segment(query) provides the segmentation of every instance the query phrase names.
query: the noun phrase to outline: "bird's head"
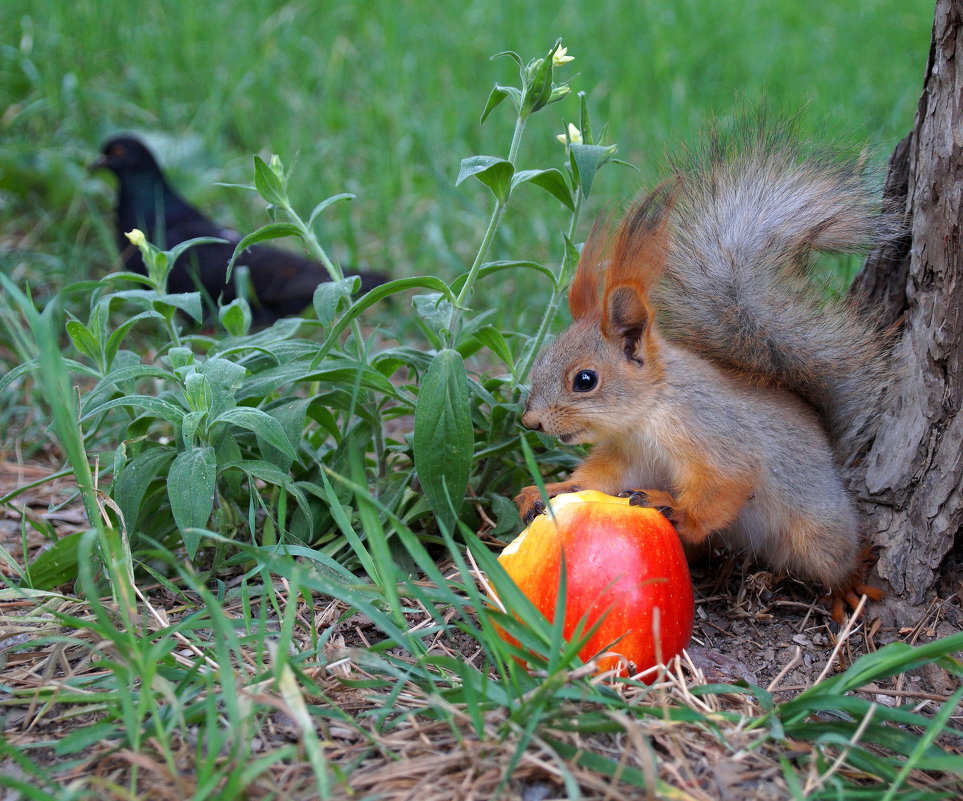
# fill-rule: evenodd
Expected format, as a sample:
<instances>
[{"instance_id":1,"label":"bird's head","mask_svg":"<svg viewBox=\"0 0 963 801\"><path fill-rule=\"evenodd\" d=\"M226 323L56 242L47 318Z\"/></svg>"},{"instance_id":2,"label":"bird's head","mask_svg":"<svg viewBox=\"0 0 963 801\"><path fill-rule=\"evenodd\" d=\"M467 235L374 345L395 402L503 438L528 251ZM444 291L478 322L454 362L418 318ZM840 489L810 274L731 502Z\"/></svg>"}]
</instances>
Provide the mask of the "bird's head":
<instances>
[{"instance_id":1,"label":"bird's head","mask_svg":"<svg viewBox=\"0 0 963 801\"><path fill-rule=\"evenodd\" d=\"M110 170L119 176L136 172L146 172L160 174L160 169L153 155L143 142L131 136L116 136L110 138L103 144L99 158L90 166L94 168L104 168Z\"/></svg>"}]
</instances>

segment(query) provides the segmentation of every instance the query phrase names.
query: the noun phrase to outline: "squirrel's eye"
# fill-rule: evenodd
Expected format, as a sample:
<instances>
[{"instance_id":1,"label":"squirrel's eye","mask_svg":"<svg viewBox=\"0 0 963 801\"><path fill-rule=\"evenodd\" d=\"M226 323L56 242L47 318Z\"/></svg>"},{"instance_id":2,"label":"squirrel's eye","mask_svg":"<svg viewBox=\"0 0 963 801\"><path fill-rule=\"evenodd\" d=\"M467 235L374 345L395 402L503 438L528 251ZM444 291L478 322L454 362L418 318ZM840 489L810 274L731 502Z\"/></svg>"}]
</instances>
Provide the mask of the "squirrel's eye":
<instances>
[{"instance_id":1,"label":"squirrel's eye","mask_svg":"<svg viewBox=\"0 0 963 801\"><path fill-rule=\"evenodd\" d=\"M589 370L581 370L575 376L573 382L573 390L577 392L586 392L595 388L598 382L597 374L593 371Z\"/></svg>"}]
</instances>

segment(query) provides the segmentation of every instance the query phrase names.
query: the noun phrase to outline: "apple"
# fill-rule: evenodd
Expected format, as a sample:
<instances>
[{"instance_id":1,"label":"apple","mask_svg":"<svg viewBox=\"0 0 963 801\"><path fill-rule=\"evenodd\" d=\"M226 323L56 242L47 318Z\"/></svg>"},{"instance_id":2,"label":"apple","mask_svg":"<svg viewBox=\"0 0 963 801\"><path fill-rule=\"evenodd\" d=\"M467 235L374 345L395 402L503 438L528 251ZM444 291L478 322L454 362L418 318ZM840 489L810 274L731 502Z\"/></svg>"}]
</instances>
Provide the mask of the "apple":
<instances>
[{"instance_id":1,"label":"apple","mask_svg":"<svg viewBox=\"0 0 963 801\"><path fill-rule=\"evenodd\" d=\"M563 553L568 577L563 635L570 639L580 620L586 618L585 632L601 618L600 625L578 653L584 661L598 657L598 672L614 671L622 675L634 675L676 655L690 642L694 613L693 590L686 560L678 535L670 522L657 510L630 505L628 500L593 491L562 494L551 500L554 520L547 514L540 515L499 556L500 563L528 598L551 621L554 615ZM504 631L502 636L514 642Z\"/></svg>"}]
</instances>

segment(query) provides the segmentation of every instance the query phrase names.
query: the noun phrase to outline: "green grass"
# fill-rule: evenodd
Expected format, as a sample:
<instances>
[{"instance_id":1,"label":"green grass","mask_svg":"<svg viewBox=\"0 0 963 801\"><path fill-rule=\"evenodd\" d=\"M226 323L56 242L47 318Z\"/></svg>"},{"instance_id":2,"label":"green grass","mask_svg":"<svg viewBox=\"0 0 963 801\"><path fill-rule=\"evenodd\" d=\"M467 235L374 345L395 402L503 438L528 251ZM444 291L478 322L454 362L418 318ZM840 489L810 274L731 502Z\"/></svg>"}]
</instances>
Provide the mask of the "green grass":
<instances>
[{"instance_id":1,"label":"green grass","mask_svg":"<svg viewBox=\"0 0 963 801\"><path fill-rule=\"evenodd\" d=\"M588 91L593 116L641 173L613 169L601 178L592 208L621 202L654 177L665 150L694 137L707 121L764 100L775 109L799 115L801 132L821 142L867 144L880 162L910 127L926 61L932 4L926 0L869 0L859 3L684 2L596 3L589 12L576 3L457 3L389 2L328 4L225 1L209 7L185 2L154 4L7 0L0 8L0 126L0 222L5 269L41 280L100 275L115 258L109 228L110 186L82 170L106 135L123 128L149 133L180 189L219 218L245 232L264 221L262 206L240 191L215 186L215 182L248 183L251 153L278 154L297 169L291 197L301 209L320 197L348 190L359 198L325 220L325 235L335 257L344 263L399 275L434 274L450 279L468 266L487 212L487 198L470 188L453 186L460 158L477 153L505 156L504 109L481 128L477 120L491 84L512 78L513 65L487 57L506 48L534 54L562 35L573 56L574 88ZM495 258L545 258L558 255L556 209L549 200L515 212L496 242ZM559 164L562 154L554 136L578 115L573 97L534 120L519 158L522 167ZM504 278L489 294L512 293L516 282Z\"/></svg>"},{"instance_id":2,"label":"green grass","mask_svg":"<svg viewBox=\"0 0 963 801\"><path fill-rule=\"evenodd\" d=\"M530 480L531 446L541 445L540 466L571 464L572 454L518 437L516 421L529 353L551 328L572 261L560 233L579 239L595 209L620 203L657 174L663 152L695 137L709 119L732 117L759 103L796 115L801 133L825 145L870 146L878 163L910 126L928 45L929 3L644 3L627 19L623 3L575 4L359 4L7 2L0 5L0 256L3 260L0 355L11 367L0 379L0 429L26 453L49 442L71 471L92 528L58 539L51 523L20 514L25 555L0 548L9 586L1 592L0 624L23 636L10 646L0 714L12 727L0 742L0 784L30 799L233 798L402 797L420 779L422 798L497 797L543 781L572 798L631 797L706 798L704 779L718 763L767 779L786 798L942 799L956 796L963 782L958 729L949 724L963 690L926 709L879 706L859 691L928 664L960 677L960 635L911 648L892 643L794 697L751 686L708 685L663 674L655 689L631 679L611 686L593 680L555 626L539 618L476 534L486 516L506 535L519 528L509 496ZM199 297L167 295L161 256L139 293L113 275L112 186L83 170L105 135L123 127L148 134L179 189L246 233L266 222L265 198L310 253L404 278L352 301L338 281L325 286L306 319L250 334L238 302L214 335L190 333L177 310L199 317ZM531 184L506 197L508 164L490 161L459 162L475 154L509 157L513 119L507 102L477 125L493 82L518 83L514 62L487 58L510 47L527 58L547 51L559 34L577 60L554 75L587 92L593 123L640 172L606 164L583 210L562 207L572 174L548 174L557 198ZM581 114L574 95L533 115L517 155L518 169L562 167L564 152L554 136ZM477 584L476 562L521 622L490 607ZM358 198L327 209L318 228L302 222L318 201L345 190ZM549 269L480 269L483 261L532 259ZM0 499L15 514L30 487ZM267 165L274 152L292 169L287 179ZM68 282L91 278L80 293L56 294ZM523 647L505 644L495 626L510 629ZM259 195L216 185L257 183Z\"/></svg>"}]
</instances>

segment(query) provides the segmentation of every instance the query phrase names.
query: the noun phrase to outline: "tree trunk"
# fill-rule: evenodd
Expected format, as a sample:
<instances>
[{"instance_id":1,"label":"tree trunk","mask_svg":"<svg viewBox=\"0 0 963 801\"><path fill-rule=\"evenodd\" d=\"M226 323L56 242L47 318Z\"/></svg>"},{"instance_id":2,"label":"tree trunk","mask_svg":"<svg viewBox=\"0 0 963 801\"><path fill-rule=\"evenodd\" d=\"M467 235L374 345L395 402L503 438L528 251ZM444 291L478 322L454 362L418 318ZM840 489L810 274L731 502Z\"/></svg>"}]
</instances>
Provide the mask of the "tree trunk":
<instances>
[{"instance_id":1,"label":"tree trunk","mask_svg":"<svg viewBox=\"0 0 963 801\"><path fill-rule=\"evenodd\" d=\"M963 194L963 1L938 0L924 87L911 133L898 145L891 158L884 196L888 209L904 212L909 234L900 241L888 243L871 254L851 289L851 298L861 306L880 310L884 324L896 330L895 350L900 368L885 396L875 435L848 469L850 478L870 521L869 532L880 549L877 570L899 596L914 604L922 602L939 577L940 567L963 523L963 416L960 412L963 398L963 256L960 238Z\"/></svg>"}]
</instances>

